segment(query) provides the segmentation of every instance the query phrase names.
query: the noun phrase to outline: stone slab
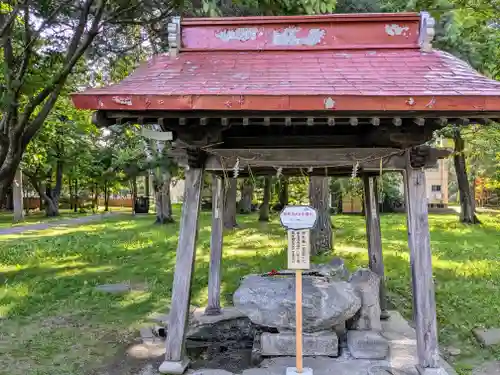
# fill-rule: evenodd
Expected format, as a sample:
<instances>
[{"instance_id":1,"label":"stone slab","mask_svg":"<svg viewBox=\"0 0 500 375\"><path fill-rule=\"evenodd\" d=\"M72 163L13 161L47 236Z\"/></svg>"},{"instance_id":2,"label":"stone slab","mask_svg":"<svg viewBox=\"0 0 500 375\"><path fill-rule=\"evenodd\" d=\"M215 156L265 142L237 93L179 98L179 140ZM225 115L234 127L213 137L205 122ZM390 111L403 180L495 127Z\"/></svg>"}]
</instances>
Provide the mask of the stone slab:
<instances>
[{"instance_id":1,"label":"stone slab","mask_svg":"<svg viewBox=\"0 0 500 375\"><path fill-rule=\"evenodd\" d=\"M205 315L205 308L199 308L194 311L190 318L188 329L186 337L190 339L211 342L239 341L251 338L255 335L255 329L249 318L233 307L221 309L221 314L215 315Z\"/></svg>"},{"instance_id":2,"label":"stone slab","mask_svg":"<svg viewBox=\"0 0 500 375\"><path fill-rule=\"evenodd\" d=\"M389 353L389 345L387 339L378 332L374 331L351 331L353 330L347 332L347 345L350 353L354 358L361 359L385 359Z\"/></svg>"},{"instance_id":3,"label":"stone slab","mask_svg":"<svg viewBox=\"0 0 500 375\"><path fill-rule=\"evenodd\" d=\"M303 333L303 356L327 356L338 357L338 338L334 331L325 331L324 332L310 333ZM296 341L295 332L270 333L266 332L261 335L260 339L261 347L260 351L262 356L288 356L296 354Z\"/></svg>"},{"instance_id":4,"label":"stone slab","mask_svg":"<svg viewBox=\"0 0 500 375\"><path fill-rule=\"evenodd\" d=\"M221 309L221 313L216 315L209 315L205 314L205 308L196 308L192 313L191 324L215 324L219 322L224 321L241 318L246 318L246 315L241 312L233 307L226 307Z\"/></svg>"},{"instance_id":5,"label":"stone slab","mask_svg":"<svg viewBox=\"0 0 500 375\"><path fill-rule=\"evenodd\" d=\"M499 345L500 343L500 328L492 328L490 329L474 329L473 332L475 336L479 342L486 346Z\"/></svg>"},{"instance_id":6,"label":"stone slab","mask_svg":"<svg viewBox=\"0 0 500 375\"><path fill-rule=\"evenodd\" d=\"M188 374L191 375L233 375L233 373L225 370L219 369L201 369L199 370L193 371L189 371Z\"/></svg>"},{"instance_id":7,"label":"stone slab","mask_svg":"<svg viewBox=\"0 0 500 375\"><path fill-rule=\"evenodd\" d=\"M124 283L118 283L114 284L106 284L98 285L94 288L98 291L114 294L126 293L130 291L132 289L131 288L130 284Z\"/></svg>"},{"instance_id":8,"label":"stone slab","mask_svg":"<svg viewBox=\"0 0 500 375\"><path fill-rule=\"evenodd\" d=\"M178 361L166 361L168 360L163 361L159 368L159 372L163 374L168 374L179 375L184 374L190 362L191 361L187 358L182 359L184 360Z\"/></svg>"},{"instance_id":9,"label":"stone slab","mask_svg":"<svg viewBox=\"0 0 500 375\"><path fill-rule=\"evenodd\" d=\"M445 369L440 367L441 368L423 368L419 366L417 366L417 369L419 373L419 375L448 375Z\"/></svg>"},{"instance_id":10,"label":"stone slab","mask_svg":"<svg viewBox=\"0 0 500 375\"><path fill-rule=\"evenodd\" d=\"M472 371L472 375L500 375L500 361L489 361L477 368L476 368Z\"/></svg>"}]
</instances>

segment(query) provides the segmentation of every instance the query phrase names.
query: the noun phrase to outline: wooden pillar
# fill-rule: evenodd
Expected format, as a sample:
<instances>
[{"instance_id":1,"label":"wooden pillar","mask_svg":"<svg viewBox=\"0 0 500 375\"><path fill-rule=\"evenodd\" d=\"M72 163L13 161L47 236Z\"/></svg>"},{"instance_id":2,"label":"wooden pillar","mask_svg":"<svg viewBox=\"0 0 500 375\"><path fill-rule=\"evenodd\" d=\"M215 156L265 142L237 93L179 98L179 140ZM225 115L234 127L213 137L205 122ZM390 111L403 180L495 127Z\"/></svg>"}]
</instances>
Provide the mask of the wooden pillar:
<instances>
[{"instance_id":1,"label":"wooden pillar","mask_svg":"<svg viewBox=\"0 0 500 375\"><path fill-rule=\"evenodd\" d=\"M176 258L176 262L168 326L168 332L166 340L166 351L165 360L159 368L161 373L182 374L190 362L184 352L184 344L189 315L191 281L194 267L197 241L201 194L203 183L204 168L195 168L191 167L185 171L185 188Z\"/></svg>"},{"instance_id":2,"label":"wooden pillar","mask_svg":"<svg viewBox=\"0 0 500 375\"><path fill-rule=\"evenodd\" d=\"M381 318L388 318L385 285L385 277L383 257L382 246L380 222L379 206L377 200L376 177L363 176L364 190L364 201L365 209L366 229L368 246L369 268L380 277L380 295L379 293L381 312Z\"/></svg>"},{"instance_id":3,"label":"wooden pillar","mask_svg":"<svg viewBox=\"0 0 500 375\"><path fill-rule=\"evenodd\" d=\"M24 219L23 202L23 191L22 176L22 172L19 167L16 172L12 186L13 198L13 213L14 211L13 220L15 222L19 222Z\"/></svg>"},{"instance_id":4,"label":"wooden pillar","mask_svg":"<svg viewBox=\"0 0 500 375\"><path fill-rule=\"evenodd\" d=\"M405 184L407 212L408 238L412 278L413 296L413 314L416 327L417 345L419 370L424 373L429 369L439 368L439 352L437 334L436 310L432 266L428 214L425 173L422 168L414 169L408 164L406 171Z\"/></svg>"},{"instance_id":5,"label":"wooden pillar","mask_svg":"<svg viewBox=\"0 0 500 375\"><path fill-rule=\"evenodd\" d=\"M224 199L224 195L223 182L221 178L214 175L212 177L212 226L211 230L210 255L209 275L208 284L208 305L205 311L205 314L210 315L217 315L221 313L220 302L221 272L221 264L223 241L223 217L224 209L223 205Z\"/></svg>"}]
</instances>

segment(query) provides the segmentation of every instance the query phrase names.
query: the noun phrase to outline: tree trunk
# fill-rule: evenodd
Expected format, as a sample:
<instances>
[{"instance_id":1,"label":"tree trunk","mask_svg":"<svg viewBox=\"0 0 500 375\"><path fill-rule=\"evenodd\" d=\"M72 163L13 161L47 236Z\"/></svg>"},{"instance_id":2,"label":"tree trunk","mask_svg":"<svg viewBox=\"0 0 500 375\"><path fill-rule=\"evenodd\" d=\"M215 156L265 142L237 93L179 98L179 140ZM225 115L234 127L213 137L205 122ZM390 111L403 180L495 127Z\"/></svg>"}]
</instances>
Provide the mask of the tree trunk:
<instances>
[{"instance_id":1,"label":"tree trunk","mask_svg":"<svg viewBox=\"0 0 500 375\"><path fill-rule=\"evenodd\" d=\"M466 162L464 153L465 143L458 129L454 133L454 162L459 190L460 204L461 208L460 217L461 222L469 224L478 224L480 222L475 214L474 203L474 198L471 191L467 175Z\"/></svg>"},{"instance_id":2,"label":"tree trunk","mask_svg":"<svg viewBox=\"0 0 500 375\"><path fill-rule=\"evenodd\" d=\"M137 178L134 176L132 179L132 214L135 215L135 208L137 197Z\"/></svg>"},{"instance_id":3,"label":"tree trunk","mask_svg":"<svg viewBox=\"0 0 500 375\"><path fill-rule=\"evenodd\" d=\"M148 173L145 177L145 196L149 198L150 194L150 175L148 170L147 174Z\"/></svg>"},{"instance_id":4,"label":"tree trunk","mask_svg":"<svg viewBox=\"0 0 500 375\"><path fill-rule=\"evenodd\" d=\"M75 213L78 212L79 201L78 197L78 179L75 179L75 183L74 200L74 211Z\"/></svg>"},{"instance_id":5,"label":"tree trunk","mask_svg":"<svg viewBox=\"0 0 500 375\"><path fill-rule=\"evenodd\" d=\"M156 200L155 204L156 210L156 222L154 223L160 224L173 223L172 210L170 190L171 180L171 176L168 172L162 176L162 181L156 184L155 189L155 196Z\"/></svg>"},{"instance_id":6,"label":"tree trunk","mask_svg":"<svg viewBox=\"0 0 500 375\"><path fill-rule=\"evenodd\" d=\"M289 199L288 188L289 182L287 177L283 177L280 181L279 199L280 209L283 209L289 203Z\"/></svg>"},{"instance_id":7,"label":"tree trunk","mask_svg":"<svg viewBox=\"0 0 500 375\"><path fill-rule=\"evenodd\" d=\"M241 198L239 210L241 214L248 214L252 212L252 206L253 194L254 188L251 180L246 178L243 182L241 189Z\"/></svg>"},{"instance_id":8,"label":"tree trunk","mask_svg":"<svg viewBox=\"0 0 500 375\"><path fill-rule=\"evenodd\" d=\"M97 183L95 183L95 186L93 190L94 195L93 196L92 208L94 213L98 212L99 208L98 200L99 194L99 188Z\"/></svg>"},{"instance_id":9,"label":"tree trunk","mask_svg":"<svg viewBox=\"0 0 500 375\"><path fill-rule=\"evenodd\" d=\"M237 206L236 208L237 188L237 179L233 178L229 178L224 181L226 185L225 193L224 214L224 227L228 229L232 229L238 226L236 220L236 212Z\"/></svg>"},{"instance_id":10,"label":"tree trunk","mask_svg":"<svg viewBox=\"0 0 500 375\"><path fill-rule=\"evenodd\" d=\"M109 211L109 198L108 183L106 180L104 183L104 204L105 206L104 211L107 212Z\"/></svg>"},{"instance_id":11,"label":"tree trunk","mask_svg":"<svg viewBox=\"0 0 500 375\"><path fill-rule=\"evenodd\" d=\"M317 211L318 216L316 226L311 231L311 254L315 255L327 252L332 249L332 230L331 219L329 209L329 177L323 177L311 176L309 186L309 198L311 206L315 208Z\"/></svg>"},{"instance_id":12,"label":"tree trunk","mask_svg":"<svg viewBox=\"0 0 500 375\"><path fill-rule=\"evenodd\" d=\"M270 176L266 176L265 179L264 191L262 204L261 204L259 212L259 221L269 221L269 210L271 191L271 181L272 177Z\"/></svg>"},{"instance_id":13,"label":"tree trunk","mask_svg":"<svg viewBox=\"0 0 500 375\"><path fill-rule=\"evenodd\" d=\"M69 195L70 205L70 210L74 208L74 202L73 187L71 178L68 178Z\"/></svg>"},{"instance_id":14,"label":"tree trunk","mask_svg":"<svg viewBox=\"0 0 500 375\"><path fill-rule=\"evenodd\" d=\"M22 176L22 172L20 168L18 168L12 185L13 197L13 210L14 212L13 219L15 223L22 221L24 217L23 204L23 195Z\"/></svg>"}]
</instances>

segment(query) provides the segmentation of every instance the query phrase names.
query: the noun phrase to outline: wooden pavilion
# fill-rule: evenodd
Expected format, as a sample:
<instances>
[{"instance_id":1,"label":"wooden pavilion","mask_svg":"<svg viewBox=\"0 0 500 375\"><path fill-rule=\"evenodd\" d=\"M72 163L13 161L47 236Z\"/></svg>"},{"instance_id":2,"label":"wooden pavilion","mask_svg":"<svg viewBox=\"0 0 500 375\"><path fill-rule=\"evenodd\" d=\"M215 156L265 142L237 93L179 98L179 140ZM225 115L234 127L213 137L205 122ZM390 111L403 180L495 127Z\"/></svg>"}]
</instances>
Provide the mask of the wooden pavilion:
<instances>
[{"instance_id":1,"label":"wooden pavilion","mask_svg":"<svg viewBox=\"0 0 500 375\"><path fill-rule=\"evenodd\" d=\"M382 250L374 184L380 169L404 171L415 320L420 372L430 374L440 370L428 219L423 167L432 165L440 155L426 147L418 147L432 138L433 132L447 124L483 123L500 118L500 83L481 76L465 63L449 54L432 48L434 19L424 13L326 15L322 16L173 19L168 28L169 53L155 57L118 84L73 94L76 107L96 110L94 120L101 126L131 122L142 124L159 124L163 131L171 131L188 167L185 174L185 192L177 254L165 360L160 371L181 374L189 362L184 353L184 341L189 310L191 282L194 264L201 191L204 171L212 172L217 176L234 173L277 174L333 175L357 173L365 175L367 227L371 268L383 277ZM222 206L223 182L217 177L214 194L208 313L217 313L219 309L220 270L222 249Z\"/></svg>"}]
</instances>

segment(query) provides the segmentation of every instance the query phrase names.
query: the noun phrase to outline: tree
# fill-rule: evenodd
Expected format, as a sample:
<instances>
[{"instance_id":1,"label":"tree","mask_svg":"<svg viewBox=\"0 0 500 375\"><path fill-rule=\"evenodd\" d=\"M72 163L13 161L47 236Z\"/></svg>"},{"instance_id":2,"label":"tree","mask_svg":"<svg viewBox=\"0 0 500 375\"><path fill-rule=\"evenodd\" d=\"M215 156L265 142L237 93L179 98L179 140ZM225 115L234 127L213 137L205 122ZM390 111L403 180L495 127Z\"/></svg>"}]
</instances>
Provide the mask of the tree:
<instances>
[{"instance_id":1,"label":"tree","mask_svg":"<svg viewBox=\"0 0 500 375\"><path fill-rule=\"evenodd\" d=\"M133 0L124 2L119 0L43 0L39 1L25 0L0 2L0 41L2 69L0 71L0 131L7 136L0 138L0 197L3 197L13 178L27 145L43 125L64 89L70 75L77 68L84 72L95 73L95 66L111 60L125 51L130 51L143 43L138 27L144 26L158 35L165 29L164 21L172 12L174 6L180 7L180 1L167 2L158 0ZM87 61L81 61L85 53ZM90 49L94 42L95 49Z\"/></svg>"},{"instance_id":2,"label":"tree","mask_svg":"<svg viewBox=\"0 0 500 375\"><path fill-rule=\"evenodd\" d=\"M263 199L259 209L259 221L269 221L269 212L271 195L272 181L272 177L270 176L266 176L265 175L264 180Z\"/></svg>"},{"instance_id":3,"label":"tree","mask_svg":"<svg viewBox=\"0 0 500 375\"><path fill-rule=\"evenodd\" d=\"M252 212L252 203L253 199L254 187L253 182L251 178L244 178L241 184L241 197L239 207L239 212L243 214L248 214Z\"/></svg>"},{"instance_id":4,"label":"tree","mask_svg":"<svg viewBox=\"0 0 500 375\"><path fill-rule=\"evenodd\" d=\"M315 255L331 251L333 239L332 226L329 207L329 177L313 176L309 177L309 198L311 206L317 210L317 216L318 214L316 225L311 231L311 253Z\"/></svg>"}]
</instances>

